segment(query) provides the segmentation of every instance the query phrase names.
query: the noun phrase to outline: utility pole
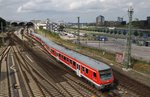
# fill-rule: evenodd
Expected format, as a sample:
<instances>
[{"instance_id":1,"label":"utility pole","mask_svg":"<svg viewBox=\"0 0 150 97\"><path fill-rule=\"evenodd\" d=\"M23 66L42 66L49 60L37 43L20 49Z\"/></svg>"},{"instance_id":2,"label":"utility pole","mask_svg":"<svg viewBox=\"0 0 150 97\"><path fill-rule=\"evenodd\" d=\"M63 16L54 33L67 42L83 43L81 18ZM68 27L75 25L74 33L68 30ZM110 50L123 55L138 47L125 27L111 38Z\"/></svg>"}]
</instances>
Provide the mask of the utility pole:
<instances>
[{"instance_id":1,"label":"utility pole","mask_svg":"<svg viewBox=\"0 0 150 97\"><path fill-rule=\"evenodd\" d=\"M47 18L46 26L48 31L50 31L49 24L49 19Z\"/></svg>"},{"instance_id":2,"label":"utility pole","mask_svg":"<svg viewBox=\"0 0 150 97\"><path fill-rule=\"evenodd\" d=\"M46 24L46 30L50 31L49 26L49 19L47 17ZM45 38L46 36L46 31L45 33Z\"/></svg>"},{"instance_id":3,"label":"utility pole","mask_svg":"<svg viewBox=\"0 0 150 97\"><path fill-rule=\"evenodd\" d=\"M129 25L128 29L129 29L127 37L127 41L125 54L124 59L124 65L126 69L132 68L131 67L131 30L132 22L133 8L131 7L130 6L128 10L129 20Z\"/></svg>"},{"instance_id":4,"label":"utility pole","mask_svg":"<svg viewBox=\"0 0 150 97\"><path fill-rule=\"evenodd\" d=\"M1 31L3 36L2 37L2 42L4 45L4 39L3 28L3 22L1 22Z\"/></svg>"},{"instance_id":5,"label":"utility pole","mask_svg":"<svg viewBox=\"0 0 150 97\"><path fill-rule=\"evenodd\" d=\"M78 18L78 40L77 38L78 42L77 40L78 44L80 44L80 17L76 17Z\"/></svg>"}]
</instances>

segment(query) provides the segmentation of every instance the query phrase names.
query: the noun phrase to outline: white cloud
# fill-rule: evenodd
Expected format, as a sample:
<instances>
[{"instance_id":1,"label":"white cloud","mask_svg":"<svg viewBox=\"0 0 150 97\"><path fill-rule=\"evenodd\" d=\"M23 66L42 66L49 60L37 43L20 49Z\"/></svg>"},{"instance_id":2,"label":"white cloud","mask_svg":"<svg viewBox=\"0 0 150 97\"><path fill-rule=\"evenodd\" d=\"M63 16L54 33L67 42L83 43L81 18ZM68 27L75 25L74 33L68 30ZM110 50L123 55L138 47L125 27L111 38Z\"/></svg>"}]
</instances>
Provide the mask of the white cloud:
<instances>
[{"instance_id":1,"label":"white cloud","mask_svg":"<svg viewBox=\"0 0 150 97\"><path fill-rule=\"evenodd\" d=\"M32 15L34 16L40 14L42 18L43 17L49 16L52 14L54 15L52 16L64 15L68 16L68 17L72 15L81 15L81 17L84 13L84 17L85 16L89 14L94 17L97 15L101 14L107 17L112 18L118 16L120 16L126 14L127 11L129 6L132 5L134 9L136 15L139 16L150 15L150 1L148 0L0 0L0 5L1 9L0 10L0 14L2 14L2 16L6 16L7 17L9 16L9 12L11 12L13 17L13 14L18 16L19 18L19 14L21 16L26 15L30 12L31 13L27 15L29 16ZM26 16L24 16L25 19Z\"/></svg>"},{"instance_id":2,"label":"white cloud","mask_svg":"<svg viewBox=\"0 0 150 97\"><path fill-rule=\"evenodd\" d=\"M49 10L58 11L77 11L82 12L83 10L83 12L88 10L91 11L98 10L109 11L116 8L121 9L128 8L128 6L132 5L132 6L136 5L135 2L139 1L139 4L144 5L146 5L142 7L144 8L145 7L149 7L150 5L149 3L143 1L148 1L149 0L142 0L142 1L138 0L137 1L135 0L129 1L131 0L26 0L26 3L23 4L18 7L17 12L32 12L40 10L41 11Z\"/></svg>"},{"instance_id":3,"label":"white cloud","mask_svg":"<svg viewBox=\"0 0 150 97\"><path fill-rule=\"evenodd\" d=\"M28 1L24 4L22 5L18 8L18 12L26 12L26 11L28 12L30 8L30 11L35 11L39 9L42 10L49 10L64 11L76 11L74 10L82 11L94 9L96 10L101 9L110 9L116 7L118 6L116 5L120 5L119 3L121 2L118 0L30 0Z\"/></svg>"}]
</instances>

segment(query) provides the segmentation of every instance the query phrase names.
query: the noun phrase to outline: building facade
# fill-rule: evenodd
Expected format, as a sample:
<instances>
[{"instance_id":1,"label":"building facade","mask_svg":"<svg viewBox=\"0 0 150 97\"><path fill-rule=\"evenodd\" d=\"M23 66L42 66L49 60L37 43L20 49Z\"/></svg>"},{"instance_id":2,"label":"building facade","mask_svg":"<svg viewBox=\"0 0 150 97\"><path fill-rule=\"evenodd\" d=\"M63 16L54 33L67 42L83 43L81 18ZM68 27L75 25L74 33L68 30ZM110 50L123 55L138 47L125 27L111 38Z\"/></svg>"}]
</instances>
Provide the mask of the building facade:
<instances>
[{"instance_id":1,"label":"building facade","mask_svg":"<svg viewBox=\"0 0 150 97\"><path fill-rule=\"evenodd\" d=\"M150 16L148 17L147 18L148 25L150 25Z\"/></svg>"},{"instance_id":2,"label":"building facade","mask_svg":"<svg viewBox=\"0 0 150 97\"><path fill-rule=\"evenodd\" d=\"M104 16L100 15L96 17L96 25L99 26L104 26L105 22L105 20Z\"/></svg>"},{"instance_id":3,"label":"building facade","mask_svg":"<svg viewBox=\"0 0 150 97\"><path fill-rule=\"evenodd\" d=\"M118 17L117 20L117 21L121 23L122 21L123 23L123 18L122 17Z\"/></svg>"}]
</instances>

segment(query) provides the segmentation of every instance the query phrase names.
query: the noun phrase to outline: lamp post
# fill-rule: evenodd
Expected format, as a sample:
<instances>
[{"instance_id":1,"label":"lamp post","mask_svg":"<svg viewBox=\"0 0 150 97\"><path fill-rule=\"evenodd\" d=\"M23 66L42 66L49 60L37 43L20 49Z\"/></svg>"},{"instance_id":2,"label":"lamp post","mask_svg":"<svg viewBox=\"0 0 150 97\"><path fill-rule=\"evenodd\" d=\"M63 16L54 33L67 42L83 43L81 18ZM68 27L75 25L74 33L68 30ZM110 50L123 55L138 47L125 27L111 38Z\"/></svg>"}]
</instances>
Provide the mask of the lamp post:
<instances>
[{"instance_id":1,"label":"lamp post","mask_svg":"<svg viewBox=\"0 0 150 97\"><path fill-rule=\"evenodd\" d=\"M80 44L80 17L76 17L78 18L78 40L77 38L78 42L77 40L78 44Z\"/></svg>"},{"instance_id":2,"label":"lamp post","mask_svg":"<svg viewBox=\"0 0 150 97\"><path fill-rule=\"evenodd\" d=\"M3 22L1 22L1 31L3 36L2 38L2 42L4 45L4 35L3 30L4 32L3 26Z\"/></svg>"},{"instance_id":3,"label":"lamp post","mask_svg":"<svg viewBox=\"0 0 150 97\"><path fill-rule=\"evenodd\" d=\"M125 54L124 59L124 65L126 69L127 69L131 68L131 30L132 22L133 8L131 7L129 7L128 11L129 21L129 26L128 27L129 31L128 29L127 41Z\"/></svg>"}]
</instances>

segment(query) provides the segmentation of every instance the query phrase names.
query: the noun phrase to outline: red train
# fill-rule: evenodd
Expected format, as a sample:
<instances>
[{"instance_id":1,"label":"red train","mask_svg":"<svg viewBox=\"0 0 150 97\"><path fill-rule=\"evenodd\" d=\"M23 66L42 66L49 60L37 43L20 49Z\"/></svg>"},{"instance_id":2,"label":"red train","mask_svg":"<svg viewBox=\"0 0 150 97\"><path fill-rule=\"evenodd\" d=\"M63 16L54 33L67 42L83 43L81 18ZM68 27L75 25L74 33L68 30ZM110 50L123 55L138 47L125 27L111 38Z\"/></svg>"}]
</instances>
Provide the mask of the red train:
<instances>
[{"instance_id":1,"label":"red train","mask_svg":"<svg viewBox=\"0 0 150 97\"><path fill-rule=\"evenodd\" d=\"M71 50L69 50L63 47L58 45L51 41L35 33L30 33L31 36L36 40L42 44L49 53L50 54L58 60L70 68L74 71L76 72L76 73L79 77L83 77L92 83L95 87L99 89L103 89L106 86L112 85L114 80L114 76L111 67L106 64L102 62L95 60L91 58L78 53Z\"/></svg>"}]
</instances>

